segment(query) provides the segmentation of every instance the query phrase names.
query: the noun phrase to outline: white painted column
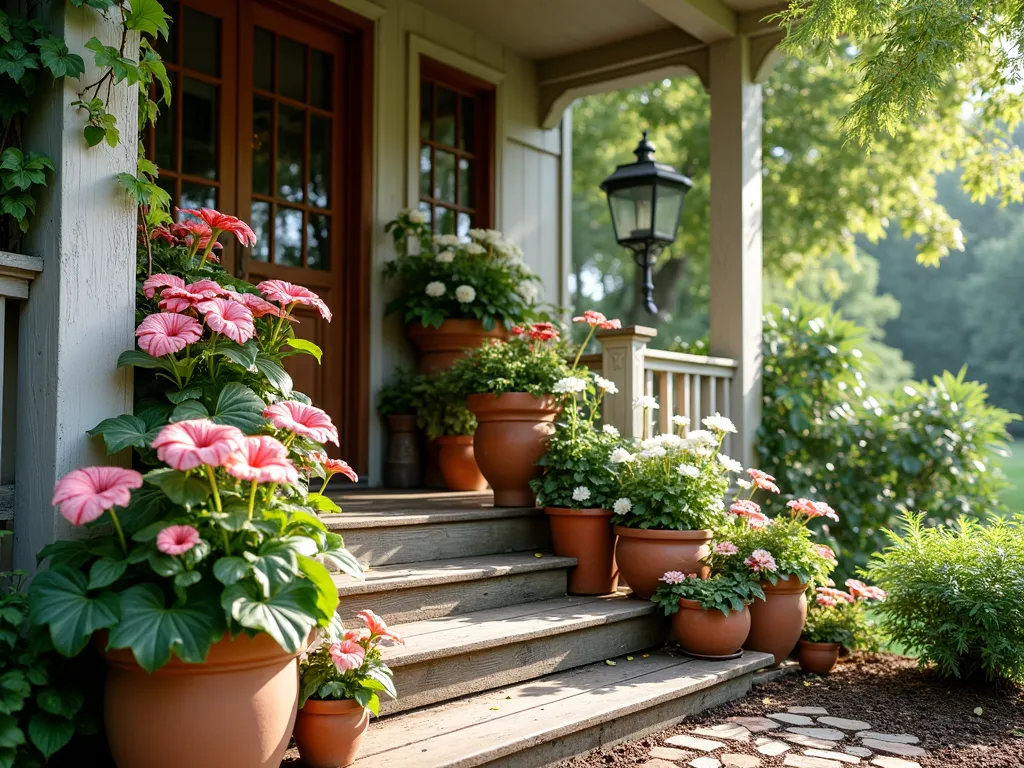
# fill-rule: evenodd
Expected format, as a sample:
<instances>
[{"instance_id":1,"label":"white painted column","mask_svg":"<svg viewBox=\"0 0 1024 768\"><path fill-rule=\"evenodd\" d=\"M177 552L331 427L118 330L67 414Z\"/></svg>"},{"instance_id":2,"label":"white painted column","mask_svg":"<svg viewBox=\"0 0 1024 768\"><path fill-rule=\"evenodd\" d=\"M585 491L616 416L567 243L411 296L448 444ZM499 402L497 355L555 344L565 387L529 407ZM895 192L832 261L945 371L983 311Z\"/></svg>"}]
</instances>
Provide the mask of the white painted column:
<instances>
[{"instance_id":1,"label":"white painted column","mask_svg":"<svg viewBox=\"0 0 1024 768\"><path fill-rule=\"evenodd\" d=\"M710 165L711 190L710 353L739 361L731 392L731 413L739 431L737 458L747 466L755 466L754 443L761 416L762 212L762 89L752 81L749 41L744 35L711 45L709 81L711 98Z\"/></svg>"},{"instance_id":2,"label":"white painted column","mask_svg":"<svg viewBox=\"0 0 1024 768\"><path fill-rule=\"evenodd\" d=\"M630 326L616 330L600 330L596 335L601 345L602 355L602 375L615 383L618 390L617 394L605 396L602 407L602 422L616 427L624 437L640 437L643 432L643 415L641 409L633 409L633 399L645 393L645 355L648 343L658 334L655 329L642 326Z\"/></svg>"},{"instance_id":3,"label":"white painted column","mask_svg":"<svg viewBox=\"0 0 1024 768\"><path fill-rule=\"evenodd\" d=\"M101 441L90 439L85 432L103 419L132 410L132 380L127 370L116 370L117 354L133 346L135 284L136 212L134 202L116 180L118 172L135 172L137 156L137 88L123 83L113 89L109 109L116 117L122 143L115 149L104 144L88 149L82 134L82 114L69 107L82 83L92 82L98 74L84 45L94 35L110 46L120 43L119 26L89 8L74 8L62 2L50 2L51 28L74 52L84 52L88 67L82 81L66 80L55 88L47 82L39 89L26 135L29 149L46 152L57 167L47 194L40 202L25 249L43 258L43 272L35 281L19 317L17 452L15 475L14 565L34 572L36 551L57 538L73 536L72 529L50 504L55 481L78 466L109 463ZM130 34L127 50L137 51L138 37Z\"/></svg>"}]
</instances>

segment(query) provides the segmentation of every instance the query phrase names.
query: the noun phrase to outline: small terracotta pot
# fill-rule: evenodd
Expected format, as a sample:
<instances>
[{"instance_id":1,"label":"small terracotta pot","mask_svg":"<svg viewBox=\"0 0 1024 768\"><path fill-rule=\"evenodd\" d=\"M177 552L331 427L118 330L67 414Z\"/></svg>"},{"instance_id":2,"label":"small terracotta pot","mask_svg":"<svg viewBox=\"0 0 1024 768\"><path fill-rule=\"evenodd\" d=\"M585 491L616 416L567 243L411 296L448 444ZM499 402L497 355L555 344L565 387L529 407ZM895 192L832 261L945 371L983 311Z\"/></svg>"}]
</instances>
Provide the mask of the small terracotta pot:
<instances>
[{"instance_id":1,"label":"small terracotta pot","mask_svg":"<svg viewBox=\"0 0 1024 768\"><path fill-rule=\"evenodd\" d=\"M619 574L614 552L614 537L610 522L612 511L600 509L573 509L554 507L544 507L551 526L553 548L556 555L577 558L577 565L569 571L568 593L580 595L598 595L614 593L617 589Z\"/></svg>"},{"instance_id":2,"label":"small terracotta pot","mask_svg":"<svg viewBox=\"0 0 1024 768\"><path fill-rule=\"evenodd\" d=\"M540 468L536 466L547 450L547 440L554 431L554 421L560 409L552 396L538 397L525 393L506 393L497 396L490 394L474 394L467 397L467 407L477 417L478 425L475 435L474 451L478 466L494 492L494 505L498 507L533 507L537 501L535 495L529 486L529 481L540 474Z\"/></svg>"},{"instance_id":3,"label":"small terracotta pot","mask_svg":"<svg viewBox=\"0 0 1024 768\"><path fill-rule=\"evenodd\" d=\"M420 373L428 374L447 369L469 351L476 349L488 338L505 338L507 334L503 326L497 325L490 332L484 329L482 321L474 319L448 319L443 322L439 328L427 327L417 322L407 326L407 335L420 352Z\"/></svg>"},{"instance_id":4,"label":"small terracotta pot","mask_svg":"<svg viewBox=\"0 0 1024 768\"><path fill-rule=\"evenodd\" d=\"M621 576L632 590L634 598L649 599L656 589L663 574L669 571L680 571L686 574L694 573L703 578L708 578L709 568L701 561L710 554L710 544L713 534L711 530L676 531L662 530L647 530L616 526L612 529L618 537L615 553Z\"/></svg>"},{"instance_id":5,"label":"small terracotta pot","mask_svg":"<svg viewBox=\"0 0 1024 768\"><path fill-rule=\"evenodd\" d=\"M474 436L443 436L436 439L439 450L439 466L449 491L482 491L487 489L487 482L481 473L474 457Z\"/></svg>"},{"instance_id":6,"label":"small terracotta pot","mask_svg":"<svg viewBox=\"0 0 1024 768\"><path fill-rule=\"evenodd\" d=\"M387 417L390 439L385 470L387 487L400 489L417 488L421 483L421 464L416 421L416 417L412 415L391 414Z\"/></svg>"},{"instance_id":7,"label":"small terracotta pot","mask_svg":"<svg viewBox=\"0 0 1024 768\"><path fill-rule=\"evenodd\" d=\"M295 720L299 689L297 653L287 653L268 635L225 637L211 647L205 663L187 664L173 657L168 664L151 674L140 668L129 650L106 650L105 725L111 752L118 768L278 768L287 748Z\"/></svg>"},{"instance_id":8,"label":"small terracotta pot","mask_svg":"<svg viewBox=\"0 0 1024 768\"><path fill-rule=\"evenodd\" d=\"M369 721L369 711L351 699L328 701L308 699L298 713L294 731L296 745L305 766L309 768L341 768L353 763L361 746Z\"/></svg>"},{"instance_id":9,"label":"small terracotta pot","mask_svg":"<svg viewBox=\"0 0 1024 768\"><path fill-rule=\"evenodd\" d=\"M802 632L807 613L806 584L793 577L786 577L779 580L777 585L761 582L767 600L755 600L749 607L751 615L751 631L743 648L774 654L776 665L786 659L794 649Z\"/></svg>"},{"instance_id":10,"label":"small terracotta pot","mask_svg":"<svg viewBox=\"0 0 1024 768\"><path fill-rule=\"evenodd\" d=\"M838 660L840 648L840 643L816 643L800 640L798 644L798 657L801 668L806 672L824 676L831 672Z\"/></svg>"},{"instance_id":11,"label":"small terracotta pot","mask_svg":"<svg viewBox=\"0 0 1024 768\"><path fill-rule=\"evenodd\" d=\"M740 612L731 609L727 617L721 611L704 609L697 600L680 599L678 612L672 616L673 635L686 652L704 656L725 656L734 654L740 650L748 635L751 623L749 611L746 607Z\"/></svg>"}]
</instances>

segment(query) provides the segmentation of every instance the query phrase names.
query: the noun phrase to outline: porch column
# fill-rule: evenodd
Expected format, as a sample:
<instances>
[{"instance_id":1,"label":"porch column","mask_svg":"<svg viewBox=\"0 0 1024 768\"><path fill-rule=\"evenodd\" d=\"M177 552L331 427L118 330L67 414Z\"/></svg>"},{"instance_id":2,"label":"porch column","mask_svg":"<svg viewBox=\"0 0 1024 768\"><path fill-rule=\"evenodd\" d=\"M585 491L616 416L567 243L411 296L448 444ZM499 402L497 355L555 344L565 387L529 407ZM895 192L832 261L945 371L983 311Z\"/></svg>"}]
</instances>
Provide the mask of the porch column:
<instances>
[{"instance_id":1,"label":"porch column","mask_svg":"<svg viewBox=\"0 0 1024 768\"><path fill-rule=\"evenodd\" d=\"M602 375L615 383L618 393L605 396L602 407L602 419L604 424L615 426L624 437L640 437L643 433L643 410L633 408L634 399L645 394L645 355L648 344L658 335L655 329L643 326L629 326L621 329L598 330L596 336L601 345L602 359Z\"/></svg>"},{"instance_id":2,"label":"porch column","mask_svg":"<svg viewBox=\"0 0 1024 768\"><path fill-rule=\"evenodd\" d=\"M731 416L739 431L735 458L748 467L755 466L754 442L761 415L762 213L762 89L752 79L749 39L741 35L710 45L709 85L711 106L710 171L711 186L710 201L711 253L710 278L710 354L734 359L739 363L731 393Z\"/></svg>"},{"instance_id":3,"label":"porch column","mask_svg":"<svg viewBox=\"0 0 1024 768\"><path fill-rule=\"evenodd\" d=\"M135 173L137 157L137 88L123 83L113 88L108 108L116 117L122 143L114 149L104 144L88 149L82 133L82 114L70 106L77 98L76 90L96 79L98 73L84 44L95 35L108 46L120 43L120 27L90 8L74 8L62 2L49 3L51 30L65 39L71 51L82 52L88 68L81 81L65 79L62 84L40 86L26 132L28 149L46 152L57 168L32 224L25 250L43 258L43 268L22 308L19 319L14 532L14 566L33 572L37 550L56 539L76 535L51 504L54 483L77 466L110 463L100 440L90 439L85 432L105 418L131 411L132 381L127 369L116 370L117 354L133 346L135 287L136 213L134 202L115 179L119 172ZM139 37L130 34L126 50L136 51Z\"/></svg>"}]
</instances>

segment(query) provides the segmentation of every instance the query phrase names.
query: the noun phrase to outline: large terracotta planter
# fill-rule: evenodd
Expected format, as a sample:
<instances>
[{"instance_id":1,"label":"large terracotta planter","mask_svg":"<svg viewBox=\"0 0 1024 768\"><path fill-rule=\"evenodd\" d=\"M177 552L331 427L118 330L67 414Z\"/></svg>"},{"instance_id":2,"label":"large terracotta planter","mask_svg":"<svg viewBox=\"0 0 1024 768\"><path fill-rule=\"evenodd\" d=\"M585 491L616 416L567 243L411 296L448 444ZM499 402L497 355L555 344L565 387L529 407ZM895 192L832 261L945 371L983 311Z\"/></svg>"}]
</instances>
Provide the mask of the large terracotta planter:
<instances>
[{"instance_id":1,"label":"large terracotta planter","mask_svg":"<svg viewBox=\"0 0 1024 768\"><path fill-rule=\"evenodd\" d=\"M618 536L615 553L621 576L632 590L633 596L642 599L649 599L656 589L663 574L669 571L680 571L686 574L696 574L702 578L708 578L709 568L701 561L710 554L710 544L713 534L711 530L676 531L662 530L647 530L616 526L613 533Z\"/></svg>"},{"instance_id":2,"label":"large terracotta planter","mask_svg":"<svg viewBox=\"0 0 1024 768\"><path fill-rule=\"evenodd\" d=\"M353 763L361 746L369 721L369 711L351 699L328 701L308 699L298 713L294 731L296 745L306 768L340 768Z\"/></svg>"},{"instance_id":3,"label":"large terracotta planter","mask_svg":"<svg viewBox=\"0 0 1024 768\"><path fill-rule=\"evenodd\" d=\"M203 664L187 664L175 658L151 675L142 669L128 650L106 650L105 721L108 743L118 768L278 768L287 748L296 716L299 685L296 653L286 653L269 635L261 634L252 639L244 635L215 642Z\"/></svg>"},{"instance_id":4,"label":"large terracotta planter","mask_svg":"<svg viewBox=\"0 0 1024 768\"><path fill-rule=\"evenodd\" d=\"M723 615L721 611L703 609L697 600L680 599L678 612L672 616L672 627L675 638L686 652L700 656L715 657L731 656L739 652L749 633L751 620L748 608L741 611L730 610L728 616Z\"/></svg>"},{"instance_id":5,"label":"large terracotta planter","mask_svg":"<svg viewBox=\"0 0 1024 768\"><path fill-rule=\"evenodd\" d=\"M580 595L597 595L613 593L617 589L619 574L614 551L614 537L610 521L612 511L600 509L572 509L556 507L546 507L544 511L548 516L550 524L555 555L577 558L577 565L568 572L568 593Z\"/></svg>"},{"instance_id":6,"label":"large terracotta planter","mask_svg":"<svg viewBox=\"0 0 1024 768\"><path fill-rule=\"evenodd\" d=\"M776 665L786 659L796 646L802 632L807 613L806 584L793 577L779 579L778 585L762 582L766 600L756 600L750 605L751 621L751 631L743 648L774 654Z\"/></svg>"},{"instance_id":7,"label":"large terracotta planter","mask_svg":"<svg viewBox=\"0 0 1024 768\"><path fill-rule=\"evenodd\" d=\"M824 676L830 673L838 661L840 650L840 643L817 643L800 640L798 644L798 657L801 668L806 672Z\"/></svg>"},{"instance_id":8,"label":"large terracotta planter","mask_svg":"<svg viewBox=\"0 0 1024 768\"><path fill-rule=\"evenodd\" d=\"M487 489L487 482L481 473L474 456L474 436L443 436L436 439L439 452L438 458L441 471L448 490L455 491L482 491Z\"/></svg>"},{"instance_id":9,"label":"large terracotta planter","mask_svg":"<svg viewBox=\"0 0 1024 768\"><path fill-rule=\"evenodd\" d=\"M475 435L474 451L478 466L494 492L494 505L500 507L532 507L537 500L528 482L540 474L540 468L536 466L547 450L547 441L554 431L554 421L560 409L552 396L539 397L524 393L506 393L497 396L490 394L474 394L467 397L467 406L477 419L478 425Z\"/></svg>"},{"instance_id":10,"label":"large terracotta planter","mask_svg":"<svg viewBox=\"0 0 1024 768\"><path fill-rule=\"evenodd\" d=\"M407 326L407 335L420 352L420 373L428 374L447 369L457 360L478 347L489 338L506 338L506 332L504 326L498 325L490 331L485 330L481 321L473 319L450 319L444 321L439 328L427 327L418 322Z\"/></svg>"},{"instance_id":11,"label":"large terracotta planter","mask_svg":"<svg viewBox=\"0 0 1024 768\"><path fill-rule=\"evenodd\" d=\"M415 415L404 415L394 414L387 417L390 439L385 470L387 487L401 489L418 488L421 483L422 474L416 419Z\"/></svg>"}]
</instances>

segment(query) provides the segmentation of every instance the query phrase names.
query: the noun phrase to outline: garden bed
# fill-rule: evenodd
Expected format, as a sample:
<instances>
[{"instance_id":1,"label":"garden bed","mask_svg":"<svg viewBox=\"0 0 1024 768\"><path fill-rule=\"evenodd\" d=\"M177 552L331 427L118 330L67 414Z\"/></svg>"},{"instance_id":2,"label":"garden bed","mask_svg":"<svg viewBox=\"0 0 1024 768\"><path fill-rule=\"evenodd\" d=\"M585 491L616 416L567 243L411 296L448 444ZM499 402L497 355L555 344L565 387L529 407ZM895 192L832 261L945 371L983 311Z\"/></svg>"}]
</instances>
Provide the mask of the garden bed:
<instances>
[{"instance_id":1,"label":"garden bed","mask_svg":"<svg viewBox=\"0 0 1024 768\"><path fill-rule=\"evenodd\" d=\"M986 683L975 685L940 679L931 672L918 670L913 659L891 655L857 654L840 662L833 674L826 678L798 674L755 687L748 697L708 711L660 733L568 760L560 768L611 768L643 765L652 759L651 749L673 747L665 739L693 732L695 728L726 723L728 717L765 715L785 711L790 707L824 707L832 717L869 721L875 731L916 735L927 755L908 758L920 764L921 768L1019 768L1024 765L1024 690ZM755 737L775 736L777 731L752 734L749 741L724 740L726 747L707 753L690 750L692 757L660 764L686 766L690 759L705 755L719 759L722 753L754 755L764 768L781 768L787 755L801 755L804 748L793 744L787 753L773 757L758 752ZM859 744L855 738L846 738L845 744ZM871 758L860 761L868 767Z\"/></svg>"}]
</instances>

